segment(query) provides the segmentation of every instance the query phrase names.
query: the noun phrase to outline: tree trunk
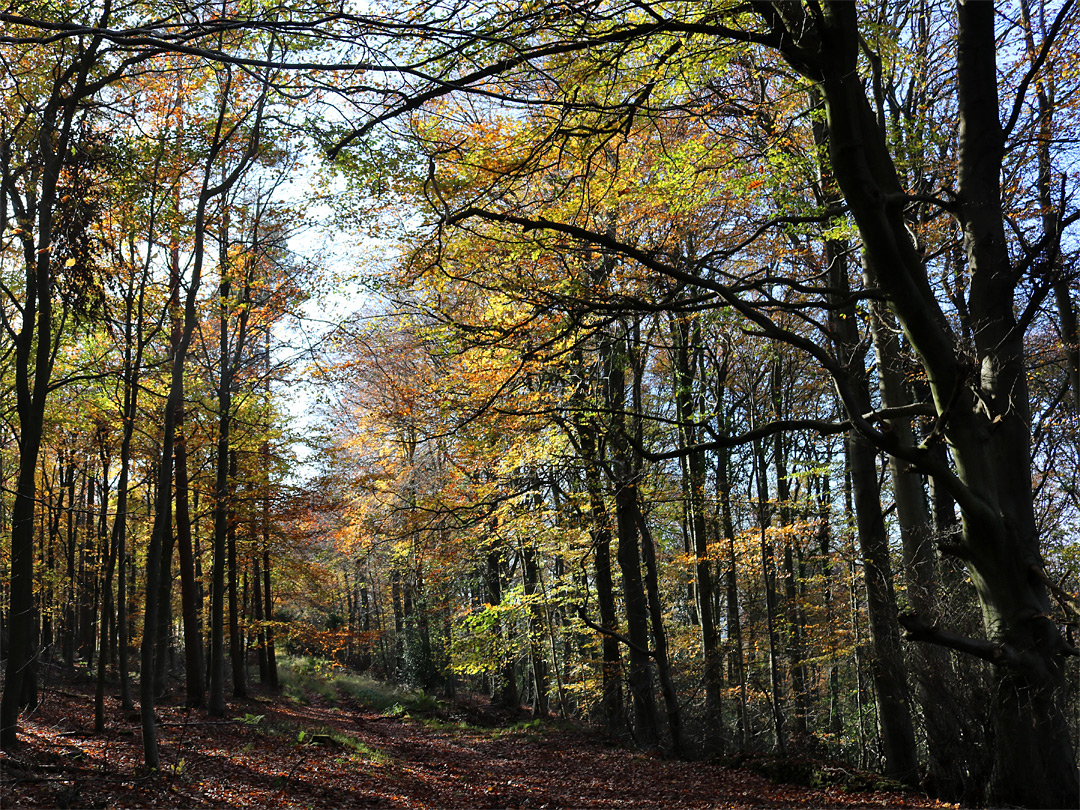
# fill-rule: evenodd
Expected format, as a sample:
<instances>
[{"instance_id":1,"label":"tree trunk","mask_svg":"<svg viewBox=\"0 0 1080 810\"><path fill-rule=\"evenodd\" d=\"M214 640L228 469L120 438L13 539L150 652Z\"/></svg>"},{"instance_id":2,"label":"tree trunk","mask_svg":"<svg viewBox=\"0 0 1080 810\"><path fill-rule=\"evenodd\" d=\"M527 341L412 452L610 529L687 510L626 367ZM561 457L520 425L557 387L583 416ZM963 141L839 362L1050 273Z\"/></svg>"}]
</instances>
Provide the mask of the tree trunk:
<instances>
[{"instance_id":1,"label":"tree trunk","mask_svg":"<svg viewBox=\"0 0 1080 810\"><path fill-rule=\"evenodd\" d=\"M20 710L37 705L36 666L35 662L37 641L35 634L33 589L34 571L34 506L36 498L36 463L42 430L42 420L38 420L37 427L29 419L21 424L20 464L12 513L10 599L8 617L9 632L3 697L0 701L0 748L13 751L17 744L16 733Z\"/></svg>"},{"instance_id":2,"label":"tree trunk","mask_svg":"<svg viewBox=\"0 0 1080 810\"><path fill-rule=\"evenodd\" d=\"M254 587L253 602L253 616L256 627L255 640L260 683L266 686L269 682L269 672L265 637L263 591L261 569L261 554L257 551L252 556L252 579ZM367 666L360 660L357 667L362 671L366 670Z\"/></svg>"},{"instance_id":3,"label":"tree trunk","mask_svg":"<svg viewBox=\"0 0 1080 810\"><path fill-rule=\"evenodd\" d=\"M737 685L739 690L736 712L736 726L740 751L749 751L749 728L748 705L742 632L738 594L737 561L735 546L735 531L731 505L729 467L729 451L725 448L717 452L717 492L720 503L720 523L727 551L725 583L727 630L728 683Z\"/></svg>"},{"instance_id":4,"label":"tree trunk","mask_svg":"<svg viewBox=\"0 0 1080 810\"><path fill-rule=\"evenodd\" d=\"M905 625L911 638L947 645L989 660L997 666L998 683L994 699L996 762L991 787L992 801L1031 806L1066 806L1075 803L1080 783L1064 713L1064 654L1075 654L1049 616L1051 608L1044 581L1033 507L1024 331L1017 325L1015 293L1020 276L1010 263L1000 191L1005 135L999 119L994 4L959 3L957 34L958 161L957 214L963 232L970 286L967 304L975 363L969 365L930 286L926 269L903 219L904 191L856 69L859 50L857 11L852 4L828 3L821 34L830 47L822 56L818 75L826 101L831 162L883 292L926 373L939 419L932 441L943 435L952 451L957 473L936 467L931 455L902 447L895 438L866 431L878 445L916 461L948 487L962 509L963 531L958 552L968 565L980 599L988 640L957 637L910 616Z\"/></svg>"},{"instance_id":5,"label":"tree trunk","mask_svg":"<svg viewBox=\"0 0 1080 810\"><path fill-rule=\"evenodd\" d=\"M174 651L172 640L173 612L172 600L173 592L173 552L175 545L175 520L171 518L168 528L162 538L160 562L159 589L157 598L158 608L157 626L154 632L155 640L155 658L154 687L156 695L161 696L165 695L168 689L167 680L171 667Z\"/></svg>"},{"instance_id":6,"label":"tree trunk","mask_svg":"<svg viewBox=\"0 0 1080 810\"><path fill-rule=\"evenodd\" d=\"M924 782L933 795L952 800L963 799L967 748L958 740L974 738L974 729L960 727L965 722L958 712L959 695L948 653L944 648L932 645L917 645L913 652L913 674L926 732L927 754L927 773ZM902 542L907 601L913 611L934 621L944 618L938 595L933 525L923 490L922 476L893 455L888 462ZM902 361L892 314L877 302L871 302L871 331L878 359L878 381L884 408L898 408L911 404L903 383ZM914 433L910 419L889 419L894 433L906 444L914 444ZM878 286L873 278L868 276L868 286Z\"/></svg>"},{"instance_id":7,"label":"tree trunk","mask_svg":"<svg viewBox=\"0 0 1080 810\"><path fill-rule=\"evenodd\" d=\"M628 681L632 704L634 738L640 744L649 748L658 745L660 737L653 687L648 632L648 608L643 585L637 519L637 471L634 467L623 427L616 427L609 438L613 451L611 466L615 496L616 527L618 542L617 559L622 576L623 603L626 614L629 655ZM616 343L608 360L608 400L618 422L624 422L627 341L625 337Z\"/></svg>"},{"instance_id":8,"label":"tree trunk","mask_svg":"<svg viewBox=\"0 0 1080 810\"><path fill-rule=\"evenodd\" d=\"M117 556L116 526L114 520L113 531L109 534L110 540L106 554L106 562L99 626L99 637L98 668L95 689L94 712L94 731L98 734L104 733L104 695L107 666L110 660L109 649L109 623L113 608L113 582ZM103 450L102 469L102 529L105 525L108 500L109 464Z\"/></svg>"},{"instance_id":9,"label":"tree trunk","mask_svg":"<svg viewBox=\"0 0 1080 810\"><path fill-rule=\"evenodd\" d=\"M776 747L781 757L787 754L785 723L786 721L782 697L782 677L779 670L777 633L775 628L777 607L775 580L775 564L772 544L768 539L768 530L771 524L768 487L765 472L765 458L760 441L755 441L752 446L758 501L757 515L759 532L759 547L765 598L767 642L769 661L769 701Z\"/></svg>"},{"instance_id":10,"label":"tree trunk","mask_svg":"<svg viewBox=\"0 0 1080 810\"><path fill-rule=\"evenodd\" d=\"M189 483L187 465L186 437L183 431L184 409L182 404L176 416L177 434L175 446L175 513L181 587L181 600L185 653L185 702L188 707L201 708L205 703L203 644L200 616L201 608L195 572L193 544L189 504Z\"/></svg>"},{"instance_id":11,"label":"tree trunk","mask_svg":"<svg viewBox=\"0 0 1080 810\"><path fill-rule=\"evenodd\" d=\"M275 690L279 687L274 637L273 620L273 607L271 589L271 568L269 546L269 523L265 521L264 526L263 566L262 570L263 582L264 615L268 623L265 632L265 638L269 684L271 688Z\"/></svg>"},{"instance_id":12,"label":"tree trunk","mask_svg":"<svg viewBox=\"0 0 1080 810\"><path fill-rule=\"evenodd\" d=\"M877 449L855 428L845 433L845 448L863 570L874 660L872 670L886 773L903 782L914 785L919 777L918 758L899 631L886 528L882 512L876 457ZM870 382L865 363L866 346L858 332L858 316L849 292L851 288L847 243L828 238L825 243L825 260L835 308L830 311L829 320L835 351L842 364L843 385L848 397L847 407L861 414L871 412ZM830 165L823 151L834 140L833 119L814 123L814 137L819 150L819 197L832 205L838 201L835 157ZM823 99L816 89L810 92L813 106L820 108ZM826 91L825 108L829 110Z\"/></svg>"},{"instance_id":13,"label":"tree trunk","mask_svg":"<svg viewBox=\"0 0 1080 810\"><path fill-rule=\"evenodd\" d=\"M237 518L230 505L227 536L228 588L229 616L229 633L230 661L232 672L233 696L239 698L246 696L246 676L245 653L242 634L240 630L240 607L238 599L238 587L239 569L236 542ZM237 458L235 450L230 450L229 459L230 479L235 481L237 474Z\"/></svg>"},{"instance_id":14,"label":"tree trunk","mask_svg":"<svg viewBox=\"0 0 1080 810\"><path fill-rule=\"evenodd\" d=\"M611 521L601 486L599 452L595 426L579 419L575 424L584 470L585 483L589 504L589 529L593 550L596 595L601 631L601 689L600 714L606 729L612 734L621 735L626 731L623 694L623 671L621 653L617 636L618 625L611 568Z\"/></svg>"},{"instance_id":15,"label":"tree trunk","mask_svg":"<svg viewBox=\"0 0 1080 810\"><path fill-rule=\"evenodd\" d=\"M785 645L791 679L791 692L793 711L793 733L797 740L805 739L807 734L808 697L806 684L807 678L803 658L801 631L798 603L798 587L794 565L793 539L790 533L783 532L783 565L786 602ZM787 456L788 448L783 432L773 434L773 462L776 478L777 513L780 527L790 526L791 521L791 487L787 470ZM778 422L789 416L784 405L783 387L784 383L784 359L782 353L772 360L770 371L770 390L774 417Z\"/></svg>"},{"instance_id":16,"label":"tree trunk","mask_svg":"<svg viewBox=\"0 0 1080 810\"><path fill-rule=\"evenodd\" d=\"M520 707L520 697L517 685L514 662L510 660L498 661L497 669L491 674L494 680L492 692L492 701L505 708L515 711ZM492 538L485 558L484 579L488 604L496 608L501 604L503 596L502 552L496 530L492 530ZM506 631L501 620L497 618L490 631L500 640Z\"/></svg>"},{"instance_id":17,"label":"tree trunk","mask_svg":"<svg viewBox=\"0 0 1080 810\"><path fill-rule=\"evenodd\" d=\"M219 391L219 412L216 460L215 495L213 511L213 557L211 573L210 654L210 676L208 706L211 716L222 717L225 711L225 614L229 484L228 480L229 438L229 416L230 406L228 393Z\"/></svg>"},{"instance_id":18,"label":"tree trunk","mask_svg":"<svg viewBox=\"0 0 1080 810\"><path fill-rule=\"evenodd\" d=\"M537 604L539 575L535 548L527 544L521 549L524 593L529 601L528 629L529 637L529 650L535 697L533 712L534 717L545 717L549 714L548 695L548 667L541 640L547 620L541 605Z\"/></svg>"},{"instance_id":19,"label":"tree trunk","mask_svg":"<svg viewBox=\"0 0 1080 810\"><path fill-rule=\"evenodd\" d=\"M672 330L675 341L675 399L679 420L680 443L685 453L683 460L683 491L687 499L686 510L695 563L694 592L696 599L696 617L699 625L702 644L706 726L717 729L721 727L721 694L723 685L719 649L719 639L714 612L714 582L708 545L709 535L705 502L706 464L705 450L696 447L699 442L698 419L693 398L694 372L700 363L701 345L700 327L696 321L691 325L684 317L675 319ZM722 747L722 736L710 735L707 746L714 751Z\"/></svg>"},{"instance_id":20,"label":"tree trunk","mask_svg":"<svg viewBox=\"0 0 1080 810\"><path fill-rule=\"evenodd\" d=\"M642 548L645 566L645 582L653 644L652 656L656 664L658 678L664 700L669 732L672 742L672 751L678 757L684 756L684 749L681 712L676 689L671 674L666 635L663 622L663 609L660 598L654 541L639 504L635 504L636 517L642 540Z\"/></svg>"},{"instance_id":21,"label":"tree trunk","mask_svg":"<svg viewBox=\"0 0 1080 810\"><path fill-rule=\"evenodd\" d=\"M34 599L34 548L37 462L44 430L46 402L53 365L53 288L52 259L53 209L62 160L67 150L77 99L63 109L55 94L40 124L39 153L32 157L41 161L40 188L36 213L37 217L37 241L30 233L22 237L26 297L19 313L20 321L14 342L15 403L19 419L19 462L12 515L7 659L3 695L0 699L0 749L13 750L17 744L17 723L21 709L37 705L37 677L38 627ZM0 156L6 186L14 169L6 143ZM5 326L12 328L5 317Z\"/></svg>"}]
</instances>

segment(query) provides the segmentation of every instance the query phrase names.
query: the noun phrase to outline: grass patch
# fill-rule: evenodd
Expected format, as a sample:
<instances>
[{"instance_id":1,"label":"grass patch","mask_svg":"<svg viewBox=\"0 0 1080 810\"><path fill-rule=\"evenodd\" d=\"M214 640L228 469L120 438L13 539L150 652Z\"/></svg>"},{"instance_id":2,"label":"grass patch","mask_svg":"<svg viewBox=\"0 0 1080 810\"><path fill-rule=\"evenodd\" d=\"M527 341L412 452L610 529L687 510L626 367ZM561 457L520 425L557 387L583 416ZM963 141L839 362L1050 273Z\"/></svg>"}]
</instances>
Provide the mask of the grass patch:
<instances>
[{"instance_id":1,"label":"grass patch","mask_svg":"<svg viewBox=\"0 0 1080 810\"><path fill-rule=\"evenodd\" d=\"M391 760L390 756L380 749L368 745L364 742L348 734L333 730L326 730L325 735L331 739L336 745L367 761L377 764L388 764Z\"/></svg>"},{"instance_id":2,"label":"grass patch","mask_svg":"<svg viewBox=\"0 0 1080 810\"><path fill-rule=\"evenodd\" d=\"M304 705L310 702L313 695L333 704L345 699L356 701L367 707L391 716L403 716L407 714L427 714L435 711L440 705L437 699L418 690L408 690L353 672L326 660L303 656L297 657L287 656L279 659L279 676L285 696Z\"/></svg>"},{"instance_id":3,"label":"grass patch","mask_svg":"<svg viewBox=\"0 0 1080 810\"><path fill-rule=\"evenodd\" d=\"M484 728L472 725L463 719L444 719L437 717L426 717L419 720L426 727L434 731L452 732L459 731L486 732L490 730Z\"/></svg>"},{"instance_id":4,"label":"grass patch","mask_svg":"<svg viewBox=\"0 0 1080 810\"><path fill-rule=\"evenodd\" d=\"M340 751L352 758L378 764L388 764L393 760L387 753L366 743L361 739L346 732L323 725L312 727L288 721L283 722L279 721L265 727L265 733L290 740L299 748L318 748L330 751Z\"/></svg>"}]
</instances>

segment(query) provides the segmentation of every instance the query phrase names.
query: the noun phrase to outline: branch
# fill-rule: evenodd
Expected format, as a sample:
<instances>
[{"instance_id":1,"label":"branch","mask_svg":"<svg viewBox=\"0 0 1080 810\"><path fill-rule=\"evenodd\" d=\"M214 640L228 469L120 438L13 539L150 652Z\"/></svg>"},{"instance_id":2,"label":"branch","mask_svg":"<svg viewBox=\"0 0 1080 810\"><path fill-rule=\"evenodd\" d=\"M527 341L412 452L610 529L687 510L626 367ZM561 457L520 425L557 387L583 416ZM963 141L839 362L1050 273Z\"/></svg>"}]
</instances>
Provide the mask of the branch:
<instances>
[{"instance_id":1,"label":"branch","mask_svg":"<svg viewBox=\"0 0 1080 810\"><path fill-rule=\"evenodd\" d=\"M1042 567L1038 566L1032 566L1031 571L1047 588L1064 611L1080 617L1080 605L1074 596L1064 589L1050 578Z\"/></svg>"},{"instance_id":2,"label":"branch","mask_svg":"<svg viewBox=\"0 0 1080 810\"><path fill-rule=\"evenodd\" d=\"M972 638L940 629L935 625L929 625L917 614L909 612L898 616L898 621L905 631L904 638L908 640L925 642L942 646L972 655L994 664L1013 664L1019 660L1015 651L1003 644Z\"/></svg>"},{"instance_id":3,"label":"branch","mask_svg":"<svg viewBox=\"0 0 1080 810\"><path fill-rule=\"evenodd\" d=\"M613 637L624 644L638 652L653 658L655 658L655 652L651 650L645 649L637 645L628 638L615 631L600 625L587 618L582 611L579 617L585 625L603 634Z\"/></svg>"},{"instance_id":4,"label":"branch","mask_svg":"<svg viewBox=\"0 0 1080 810\"><path fill-rule=\"evenodd\" d=\"M1074 4L1075 0L1067 0L1063 5L1056 16L1047 35L1044 39L1038 54L1025 74L1018 87L1009 119L1003 130L1003 136L1007 140L1016 124L1022 111L1024 100L1029 86L1043 66L1049 54L1051 48L1055 42L1066 19Z\"/></svg>"}]
</instances>

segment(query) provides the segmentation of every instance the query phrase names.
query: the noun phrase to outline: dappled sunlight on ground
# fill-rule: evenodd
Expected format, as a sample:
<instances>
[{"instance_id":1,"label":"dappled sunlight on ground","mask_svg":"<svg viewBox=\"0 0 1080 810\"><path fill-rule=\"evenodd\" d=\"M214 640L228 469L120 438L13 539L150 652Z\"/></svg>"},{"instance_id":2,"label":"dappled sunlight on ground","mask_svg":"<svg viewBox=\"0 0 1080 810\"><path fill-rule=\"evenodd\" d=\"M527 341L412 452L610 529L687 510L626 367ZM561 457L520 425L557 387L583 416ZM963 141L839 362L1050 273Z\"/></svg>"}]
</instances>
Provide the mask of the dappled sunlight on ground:
<instances>
[{"instance_id":1,"label":"dappled sunlight on ground","mask_svg":"<svg viewBox=\"0 0 1080 810\"><path fill-rule=\"evenodd\" d=\"M442 721L391 717L353 703L303 705L284 697L264 695L230 703L227 720L166 703L158 708L162 774L148 775L142 771L141 731L136 715L122 713L116 697L107 699L107 729L103 735L92 735L92 687L85 681L48 689L38 710L23 721L19 750L0 759L0 807L59 807L260 807L557 808L946 807L916 794L850 793L774 784L749 771L709 764L674 761L620 748L602 736L582 729L538 725L506 730L483 729L452 718Z\"/></svg>"}]
</instances>

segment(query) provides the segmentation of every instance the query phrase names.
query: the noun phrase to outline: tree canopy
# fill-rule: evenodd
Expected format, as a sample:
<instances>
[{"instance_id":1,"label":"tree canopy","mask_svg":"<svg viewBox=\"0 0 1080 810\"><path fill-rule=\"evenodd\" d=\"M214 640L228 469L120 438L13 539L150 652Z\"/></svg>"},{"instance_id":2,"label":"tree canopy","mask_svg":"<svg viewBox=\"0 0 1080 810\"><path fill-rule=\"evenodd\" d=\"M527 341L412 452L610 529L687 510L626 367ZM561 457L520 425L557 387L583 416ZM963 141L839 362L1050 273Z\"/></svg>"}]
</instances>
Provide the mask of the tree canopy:
<instances>
[{"instance_id":1,"label":"tree canopy","mask_svg":"<svg viewBox=\"0 0 1080 810\"><path fill-rule=\"evenodd\" d=\"M55 659L97 665L99 730L113 672L130 707L129 657L136 643L146 764L157 769L154 709L182 652L186 699L218 716L247 689L248 659L274 685L276 648L313 652L427 689L481 689L506 706L587 719L638 745L689 757L756 751L808 752L868 765L946 799L1054 808L1076 803L1077 532L1080 528L1080 349L1076 259L1080 13L1074 2L606 2L509 4L390 0L356 9L341 3L9 5L0 12L4 103L0 137L5 416L0 452L4 673L0 746L17 747L19 712L37 702L36 668ZM360 283L365 300L297 355L287 347L318 295L338 293L344 278ZM298 469L284 396L301 377L317 391L312 461ZM317 225L353 246L348 265L305 250L298 231Z\"/></svg>"}]
</instances>

